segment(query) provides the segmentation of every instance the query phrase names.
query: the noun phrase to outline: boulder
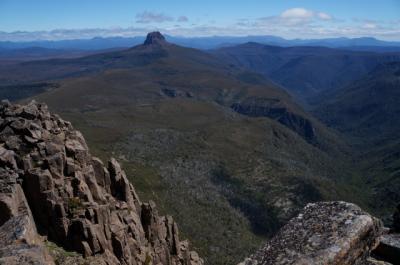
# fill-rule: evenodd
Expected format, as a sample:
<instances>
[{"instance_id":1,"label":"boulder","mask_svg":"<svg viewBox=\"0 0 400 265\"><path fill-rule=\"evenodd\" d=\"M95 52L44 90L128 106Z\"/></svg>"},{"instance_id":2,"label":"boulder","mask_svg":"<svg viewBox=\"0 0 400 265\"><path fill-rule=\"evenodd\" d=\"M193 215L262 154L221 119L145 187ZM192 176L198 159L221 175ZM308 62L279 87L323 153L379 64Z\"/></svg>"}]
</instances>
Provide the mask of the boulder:
<instances>
[{"instance_id":1,"label":"boulder","mask_svg":"<svg viewBox=\"0 0 400 265\"><path fill-rule=\"evenodd\" d=\"M22 109L21 117L32 120L33 119L34 119L38 116L39 112L36 102L32 101L27 105L25 105Z\"/></svg>"},{"instance_id":2,"label":"boulder","mask_svg":"<svg viewBox=\"0 0 400 265\"><path fill-rule=\"evenodd\" d=\"M294 264L298 265L315 264L343 265L366 264L372 250L376 247L379 242L379 237L382 232L382 225L380 221L362 210L357 206L353 204L344 202L321 202L319 203L308 204L298 216L292 219L263 247L251 257L240 264L251 265L273 265Z\"/></svg>"},{"instance_id":3,"label":"boulder","mask_svg":"<svg viewBox=\"0 0 400 265\"><path fill-rule=\"evenodd\" d=\"M14 151L10 150L8 150L0 146L0 166L4 167L8 167L14 169L18 168L17 167L16 161L15 159L15 155Z\"/></svg>"}]
</instances>

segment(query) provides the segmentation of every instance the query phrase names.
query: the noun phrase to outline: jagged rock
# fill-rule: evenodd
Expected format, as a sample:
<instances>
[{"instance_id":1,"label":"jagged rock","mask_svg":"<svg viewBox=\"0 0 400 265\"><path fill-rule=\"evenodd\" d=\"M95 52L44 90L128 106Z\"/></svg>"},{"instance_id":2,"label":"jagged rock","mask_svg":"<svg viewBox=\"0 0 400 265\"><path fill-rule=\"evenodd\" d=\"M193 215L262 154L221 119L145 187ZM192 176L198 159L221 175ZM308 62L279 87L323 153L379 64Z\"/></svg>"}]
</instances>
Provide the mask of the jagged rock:
<instances>
[{"instance_id":1,"label":"jagged rock","mask_svg":"<svg viewBox=\"0 0 400 265\"><path fill-rule=\"evenodd\" d=\"M13 151L20 149L22 142L20 138L14 135L10 135L12 136L9 136L5 143L5 144L9 150L15 150Z\"/></svg>"},{"instance_id":2,"label":"jagged rock","mask_svg":"<svg viewBox=\"0 0 400 265\"><path fill-rule=\"evenodd\" d=\"M21 115L23 118L30 119L34 119L38 116L39 112L38 108L35 101L32 101L32 102L22 108L22 112Z\"/></svg>"},{"instance_id":3,"label":"jagged rock","mask_svg":"<svg viewBox=\"0 0 400 265\"><path fill-rule=\"evenodd\" d=\"M177 225L170 216L160 218L153 203L142 203L118 162L112 158L106 168L100 159L91 156L82 134L74 130L69 122L49 113L46 105L32 102L24 106L3 102L0 106L0 196L0 236L3 240L0 244L0 264L53 264L41 239L44 236L66 249L80 253L88 264L119 264L123 265L144 264L198 265L204 263L197 254L189 249L187 242L179 240Z\"/></svg>"},{"instance_id":4,"label":"jagged rock","mask_svg":"<svg viewBox=\"0 0 400 265\"><path fill-rule=\"evenodd\" d=\"M10 150L8 150L0 146L0 166L7 166L13 168L11 169L16 169L17 167L17 165L15 159L15 155L14 151Z\"/></svg>"},{"instance_id":5,"label":"jagged rock","mask_svg":"<svg viewBox=\"0 0 400 265\"><path fill-rule=\"evenodd\" d=\"M41 237L38 235L34 221L23 191L21 187L17 182L18 175L11 171L2 168L0 174L0 239L0 264L8 265L19 264L28 264L49 265L54 264L47 250L44 246Z\"/></svg>"},{"instance_id":6,"label":"jagged rock","mask_svg":"<svg viewBox=\"0 0 400 265\"><path fill-rule=\"evenodd\" d=\"M105 167L103 163L99 158L93 157L92 160L92 164L97 181L98 184L105 189L109 193L111 193L110 187L111 189L111 184L110 175L108 171Z\"/></svg>"},{"instance_id":7,"label":"jagged rock","mask_svg":"<svg viewBox=\"0 0 400 265\"><path fill-rule=\"evenodd\" d=\"M255 254L241 264L250 265L272 265L295 264L299 265L314 264L347 265L362 264L366 264L370 254L371 250L375 248L378 243L382 228L381 222L377 219L364 212L356 205L344 202L322 202L307 205L301 214L291 220L263 247Z\"/></svg>"}]
</instances>

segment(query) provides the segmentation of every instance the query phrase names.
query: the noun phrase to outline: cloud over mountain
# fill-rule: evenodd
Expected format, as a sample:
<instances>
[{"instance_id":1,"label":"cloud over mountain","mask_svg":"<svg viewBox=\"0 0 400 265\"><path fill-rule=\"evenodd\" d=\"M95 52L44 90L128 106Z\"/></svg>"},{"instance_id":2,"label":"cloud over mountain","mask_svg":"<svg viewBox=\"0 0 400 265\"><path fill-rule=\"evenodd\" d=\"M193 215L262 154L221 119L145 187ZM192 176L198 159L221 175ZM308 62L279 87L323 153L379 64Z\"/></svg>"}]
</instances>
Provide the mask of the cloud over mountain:
<instances>
[{"instance_id":1,"label":"cloud over mountain","mask_svg":"<svg viewBox=\"0 0 400 265\"><path fill-rule=\"evenodd\" d=\"M147 11L143 11L145 12L139 13L136 16L136 23L153 23L153 22L157 23L161 23L165 22L174 21L174 18L170 16L166 15L162 13L155 13Z\"/></svg>"},{"instance_id":2,"label":"cloud over mountain","mask_svg":"<svg viewBox=\"0 0 400 265\"><path fill-rule=\"evenodd\" d=\"M330 20L334 17L326 13L322 12L317 12L303 8L290 8L292 9L288 9L281 13L280 17L284 19L311 19L313 18L325 20Z\"/></svg>"},{"instance_id":3,"label":"cloud over mountain","mask_svg":"<svg viewBox=\"0 0 400 265\"><path fill-rule=\"evenodd\" d=\"M136 23L143 24L159 23L174 22L174 21L179 22L188 22L190 19L186 16L182 15L178 17L174 17L163 13L152 12L148 11L145 11L140 13L136 14Z\"/></svg>"}]
</instances>

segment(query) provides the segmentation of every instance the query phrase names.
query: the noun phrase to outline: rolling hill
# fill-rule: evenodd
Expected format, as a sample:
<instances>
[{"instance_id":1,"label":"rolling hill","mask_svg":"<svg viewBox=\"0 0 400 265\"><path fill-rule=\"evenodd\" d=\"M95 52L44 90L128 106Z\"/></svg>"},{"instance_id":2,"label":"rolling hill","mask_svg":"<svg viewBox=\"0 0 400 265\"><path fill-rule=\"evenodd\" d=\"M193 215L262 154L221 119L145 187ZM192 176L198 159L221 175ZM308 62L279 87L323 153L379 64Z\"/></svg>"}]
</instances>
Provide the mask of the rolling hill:
<instances>
[{"instance_id":1,"label":"rolling hill","mask_svg":"<svg viewBox=\"0 0 400 265\"><path fill-rule=\"evenodd\" d=\"M295 103L291 96L281 88L261 75L225 62L215 55L194 49L181 47L167 42L160 33L150 33L143 44L124 50L70 59L58 59L24 62L8 67L0 67L0 79L3 84L4 94L35 85L40 87L26 95L22 93L19 99L34 95L35 100L46 102L52 110L69 120L84 133L92 153L104 159L111 152L123 162L141 198L155 200L164 212L172 213L180 225L181 232L187 236L208 264L232 264L241 260L255 249L263 239L272 235L287 220L309 201L340 199L366 204L368 193L348 162L349 149L336 133L326 127Z\"/></svg>"},{"instance_id":2,"label":"rolling hill","mask_svg":"<svg viewBox=\"0 0 400 265\"><path fill-rule=\"evenodd\" d=\"M221 48L212 52L222 60L230 62L233 65L253 70L274 81L278 84L284 87L296 98L303 103L310 101L316 96L325 91L329 91L338 89L362 77L368 73L381 63L395 61L400 61L400 53L381 53L354 51L321 47L313 47L309 46L301 47L284 47L270 46L257 43L247 43L241 45L230 47Z\"/></svg>"}]
</instances>

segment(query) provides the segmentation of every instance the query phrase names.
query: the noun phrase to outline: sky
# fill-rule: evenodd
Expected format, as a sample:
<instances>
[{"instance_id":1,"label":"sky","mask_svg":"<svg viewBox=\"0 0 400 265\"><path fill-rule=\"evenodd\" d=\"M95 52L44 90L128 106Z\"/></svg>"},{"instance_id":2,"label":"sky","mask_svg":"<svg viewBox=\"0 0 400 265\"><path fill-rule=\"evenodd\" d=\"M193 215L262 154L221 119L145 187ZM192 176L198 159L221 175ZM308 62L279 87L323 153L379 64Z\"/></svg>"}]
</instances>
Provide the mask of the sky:
<instances>
[{"instance_id":1,"label":"sky","mask_svg":"<svg viewBox=\"0 0 400 265\"><path fill-rule=\"evenodd\" d=\"M400 0L194 0L54 0L0 0L0 41L25 41L46 39L51 40L120 36L127 37L143 35L150 31L157 30L170 35L191 37L196 36L212 36L216 35L235 36L260 35L275 35L290 39L299 38L357 37L368 36L386 40L393 40L400 41Z\"/></svg>"}]
</instances>

